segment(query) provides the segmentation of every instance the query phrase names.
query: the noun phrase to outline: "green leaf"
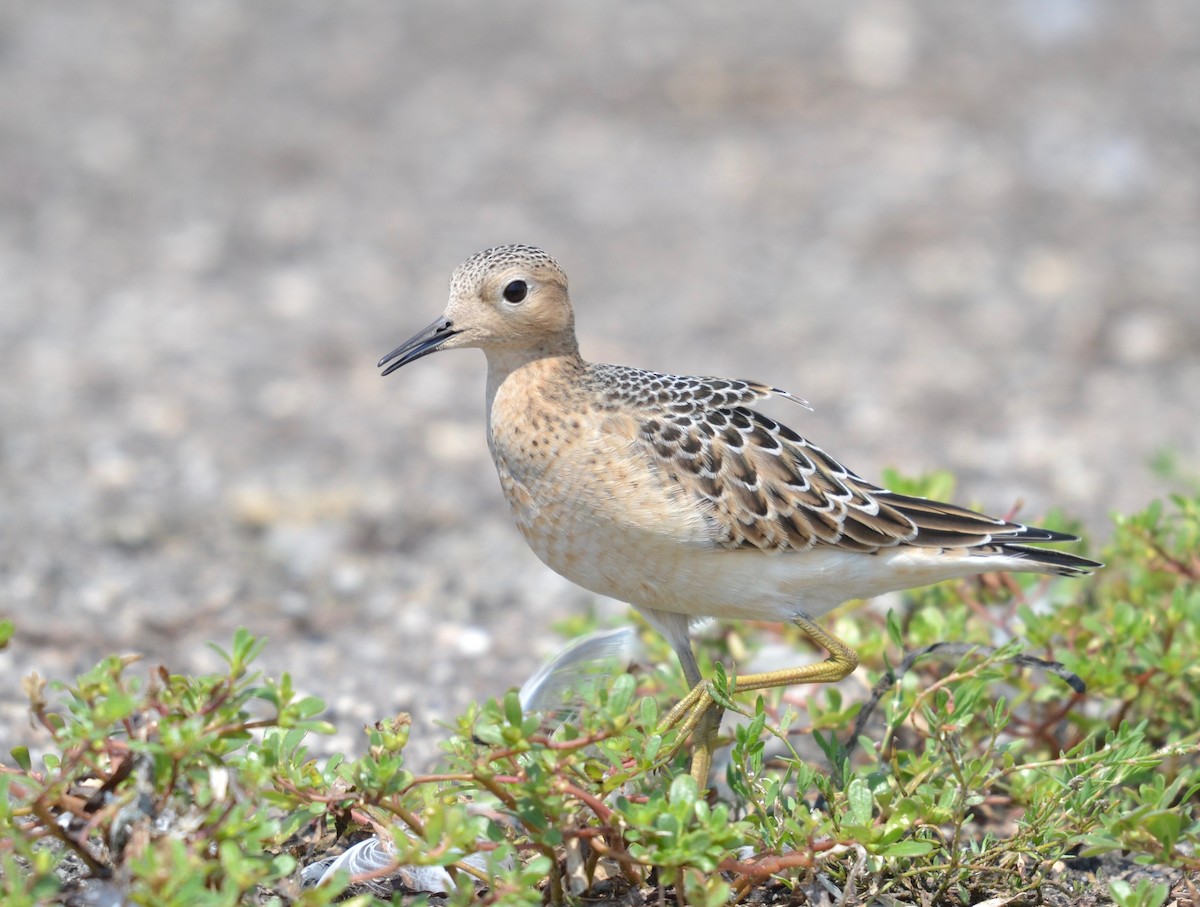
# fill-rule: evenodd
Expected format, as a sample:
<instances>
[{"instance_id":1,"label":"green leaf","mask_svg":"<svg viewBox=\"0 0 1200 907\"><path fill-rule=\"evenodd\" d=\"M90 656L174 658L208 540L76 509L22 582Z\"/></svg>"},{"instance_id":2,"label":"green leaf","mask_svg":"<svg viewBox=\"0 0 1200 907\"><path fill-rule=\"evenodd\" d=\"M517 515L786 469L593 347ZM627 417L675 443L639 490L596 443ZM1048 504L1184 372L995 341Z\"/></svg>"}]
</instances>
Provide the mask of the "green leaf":
<instances>
[{"instance_id":1,"label":"green leaf","mask_svg":"<svg viewBox=\"0 0 1200 907\"><path fill-rule=\"evenodd\" d=\"M886 623L888 636L892 644L903 653L904 647L904 643L901 629L899 619L894 609L889 609L887 614Z\"/></svg>"},{"instance_id":2,"label":"green leaf","mask_svg":"<svg viewBox=\"0 0 1200 907\"><path fill-rule=\"evenodd\" d=\"M31 771L32 767L32 763L29 748L23 745L19 745L14 747L10 750L10 754L21 770L25 772Z\"/></svg>"},{"instance_id":3,"label":"green leaf","mask_svg":"<svg viewBox=\"0 0 1200 907\"><path fill-rule=\"evenodd\" d=\"M857 826L866 827L871 824L873 809L873 798L866 781L860 778L854 778L847 787L847 801L849 817L852 823Z\"/></svg>"},{"instance_id":4,"label":"green leaf","mask_svg":"<svg viewBox=\"0 0 1200 907\"><path fill-rule=\"evenodd\" d=\"M888 845L879 851L880 855L886 857L912 857L923 856L933 851L937 847L933 842L914 840L905 840Z\"/></svg>"},{"instance_id":5,"label":"green leaf","mask_svg":"<svg viewBox=\"0 0 1200 907\"><path fill-rule=\"evenodd\" d=\"M506 720L509 724L519 728L522 723L524 715L521 707L519 696L515 690L511 690L506 693L503 701L504 715Z\"/></svg>"},{"instance_id":6,"label":"green leaf","mask_svg":"<svg viewBox=\"0 0 1200 907\"><path fill-rule=\"evenodd\" d=\"M15 632L15 623L10 619L0 619L0 649L6 648L9 644Z\"/></svg>"},{"instance_id":7,"label":"green leaf","mask_svg":"<svg viewBox=\"0 0 1200 907\"><path fill-rule=\"evenodd\" d=\"M608 706L611 713L616 714L624 714L629 712L636 689L636 681L630 673L623 673L617 676L610 689Z\"/></svg>"},{"instance_id":8,"label":"green leaf","mask_svg":"<svg viewBox=\"0 0 1200 907\"><path fill-rule=\"evenodd\" d=\"M685 773L676 777L671 784L668 798L672 806L686 806L689 810L696 802L698 795L698 790L695 779Z\"/></svg>"}]
</instances>

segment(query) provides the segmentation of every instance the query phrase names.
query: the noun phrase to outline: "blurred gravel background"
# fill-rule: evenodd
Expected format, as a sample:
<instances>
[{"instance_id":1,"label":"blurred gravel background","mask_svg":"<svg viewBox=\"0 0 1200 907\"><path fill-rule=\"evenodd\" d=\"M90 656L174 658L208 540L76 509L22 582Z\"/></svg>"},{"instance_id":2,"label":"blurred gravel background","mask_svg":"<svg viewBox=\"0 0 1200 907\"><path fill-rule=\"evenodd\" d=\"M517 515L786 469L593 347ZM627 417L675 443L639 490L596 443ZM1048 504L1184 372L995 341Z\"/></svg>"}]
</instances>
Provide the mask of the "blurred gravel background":
<instances>
[{"instance_id":1,"label":"blurred gravel background","mask_svg":"<svg viewBox=\"0 0 1200 907\"><path fill-rule=\"evenodd\" d=\"M217 667L205 640L227 641L238 624L271 638L264 665L327 699L340 734L328 746L359 748L361 722L410 709L427 746L438 736L431 721L519 682L559 641L549 624L597 603L537 563L512 527L486 452L482 416L484 360L474 352L438 356L380 380L374 360L441 312L449 271L477 248L516 240L545 246L570 273L585 356L672 371L761 378L811 399L815 415L789 409L790 423L870 478L888 464L913 472L948 466L961 477L958 499L1003 512L1020 498L1030 519L1058 504L1103 537L1109 510L1136 508L1168 487L1147 465L1164 449L1195 471L1200 428L1200 4L1085 0L651 3L238 2L2 0L0 25L0 611L18 621L16 646L0 655L0 749L31 736L18 682L30 669L63 680L111 651L138 651L181 672Z\"/></svg>"}]
</instances>

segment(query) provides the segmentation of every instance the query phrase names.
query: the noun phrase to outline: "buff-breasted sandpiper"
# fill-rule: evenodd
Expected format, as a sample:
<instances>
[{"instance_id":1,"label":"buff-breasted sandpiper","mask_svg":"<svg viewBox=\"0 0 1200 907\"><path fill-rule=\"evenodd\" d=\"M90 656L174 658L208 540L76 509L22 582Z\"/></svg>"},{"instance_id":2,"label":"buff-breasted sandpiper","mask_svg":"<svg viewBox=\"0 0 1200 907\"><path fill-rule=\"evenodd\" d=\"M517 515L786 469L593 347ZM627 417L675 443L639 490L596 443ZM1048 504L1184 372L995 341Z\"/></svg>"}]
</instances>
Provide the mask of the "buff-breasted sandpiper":
<instances>
[{"instance_id":1,"label":"buff-breasted sandpiper","mask_svg":"<svg viewBox=\"0 0 1200 907\"><path fill-rule=\"evenodd\" d=\"M791 669L736 677L737 691L842 679L857 667L857 654L813 619L847 601L995 570L1081 576L1101 565L1092 560L1028 543L1074 541L1074 536L983 515L957 506L895 493L862 479L788 427L756 411L753 406L772 395L807 404L782 390L756 381L666 375L623 366L588 363L580 356L565 273L547 253L526 245L505 245L479 252L454 270L444 315L380 360L384 375L438 350L482 348L488 363L486 392L488 445L517 525L534 552L550 569L594 592L630 603L670 641L692 690L663 721L695 736L691 772L704 786L721 715L698 668L689 640L689 622L705 617L792 621L829 654L827 660Z\"/></svg>"}]
</instances>

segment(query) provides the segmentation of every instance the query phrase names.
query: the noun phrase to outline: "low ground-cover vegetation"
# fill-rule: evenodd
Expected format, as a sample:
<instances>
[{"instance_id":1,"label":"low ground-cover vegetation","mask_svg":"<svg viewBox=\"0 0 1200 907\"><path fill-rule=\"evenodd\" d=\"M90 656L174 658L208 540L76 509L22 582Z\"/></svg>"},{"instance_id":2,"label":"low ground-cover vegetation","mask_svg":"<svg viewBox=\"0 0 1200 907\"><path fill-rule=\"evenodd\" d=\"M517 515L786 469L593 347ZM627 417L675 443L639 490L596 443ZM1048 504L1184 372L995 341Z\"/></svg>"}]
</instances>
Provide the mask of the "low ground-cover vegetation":
<instances>
[{"instance_id":1,"label":"low ground-cover vegetation","mask_svg":"<svg viewBox=\"0 0 1200 907\"><path fill-rule=\"evenodd\" d=\"M724 626L703 645L731 741L717 796L695 790L682 754L662 764L672 742L655 728L681 683L667 647L647 633L647 666L600 685L568 725L552 729L509 694L462 715L447 745L444 771L416 775L405 767L406 719L401 715L368 729L363 756L310 759L307 735L324 731L320 700L296 695L289 678L265 679L252 668L264 642L240 632L225 653L226 672L194 678L112 656L70 686L26 680L33 717L50 733L52 748L37 758L19 747L0 769L0 902L12 906L59 903L189 905L376 903L404 895L416 866L444 866L447 893L416 895L453 903L663 899L698 905L750 903L1019 904L1050 903L1185 904L1195 897L1200 830L1200 496L1181 496L1118 522L1099 577L1076 581L1006 575L945 584L897 598L892 608L847 608L830 627L859 650L871 694L856 695L845 685L739 696L720 662L746 664L763 638L805 645L777 628ZM317 886L303 887L299 869L371 834L389 841L372 880L337 872ZM945 498L947 477L892 486Z\"/></svg>"}]
</instances>

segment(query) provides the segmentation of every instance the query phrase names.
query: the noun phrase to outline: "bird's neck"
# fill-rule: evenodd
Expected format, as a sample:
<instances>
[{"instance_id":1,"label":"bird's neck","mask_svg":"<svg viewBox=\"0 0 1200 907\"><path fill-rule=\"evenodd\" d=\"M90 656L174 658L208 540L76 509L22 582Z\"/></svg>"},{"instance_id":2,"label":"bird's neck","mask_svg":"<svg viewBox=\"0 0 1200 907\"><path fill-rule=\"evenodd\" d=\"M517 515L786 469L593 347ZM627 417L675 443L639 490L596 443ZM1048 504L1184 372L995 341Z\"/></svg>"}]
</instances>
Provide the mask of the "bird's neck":
<instances>
[{"instance_id":1,"label":"bird's neck","mask_svg":"<svg viewBox=\"0 0 1200 907\"><path fill-rule=\"evenodd\" d=\"M540 387L572 387L586 366L572 336L569 343L549 344L543 348L506 349L493 347L486 350L488 365L487 394L487 405L490 413L498 391L507 384L512 388L523 386L527 392Z\"/></svg>"},{"instance_id":2,"label":"bird's neck","mask_svg":"<svg viewBox=\"0 0 1200 907\"><path fill-rule=\"evenodd\" d=\"M528 369L538 372L560 370L568 372L578 370L583 364L575 337L571 336L559 338L549 338L543 343L533 346L490 346L485 349L488 366L488 386L501 384L512 374Z\"/></svg>"}]
</instances>

